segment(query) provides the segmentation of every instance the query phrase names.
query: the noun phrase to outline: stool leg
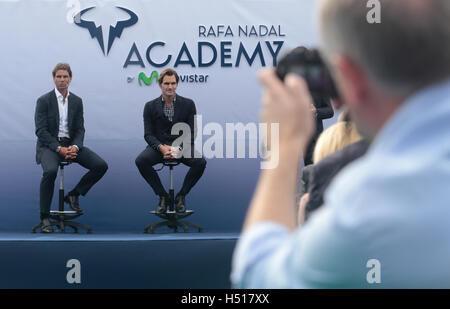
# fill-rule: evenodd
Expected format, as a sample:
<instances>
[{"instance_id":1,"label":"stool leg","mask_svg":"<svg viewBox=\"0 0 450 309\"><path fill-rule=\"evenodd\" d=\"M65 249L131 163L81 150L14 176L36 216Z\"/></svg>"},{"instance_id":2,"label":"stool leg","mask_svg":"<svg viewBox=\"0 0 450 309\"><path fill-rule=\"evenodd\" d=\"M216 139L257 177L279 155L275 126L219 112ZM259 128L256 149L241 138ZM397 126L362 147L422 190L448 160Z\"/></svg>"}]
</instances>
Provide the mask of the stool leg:
<instances>
[{"instance_id":1,"label":"stool leg","mask_svg":"<svg viewBox=\"0 0 450 309\"><path fill-rule=\"evenodd\" d=\"M59 225L62 233L65 233L65 227L64 220L64 216L61 215L59 219Z\"/></svg>"},{"instance_id":2,"label":"stool leg","mask_svg":"<svg viewBox=\"0 0 450 309\"><path fill-rule=\"evenodd\" d=\"M162 221L164 222L160 222L147 225L144 230L145 234L146 232L147 234L149 229L151 234L152 233L153 234L155 229L159 227L166 226L167 226L171 223L168 221Z\"/></svg>"},{"instance_id":3,"label":"stool leg","mask_svg":"<svg viewBox=\"0 0 450 309\"><path fill-rule=\"evenodd\" d=\"M59 211L64 211L64 167L62 164L60 167L60 178L59 197Z\"/></svg>"},{"instance_id":4,"label":"stool leg","mask_svg":"<svg viewBox=\"0 0 450 309\"><path fill-rule=\"evenodd\" d=\"M170 204L169 208L172 213L174 210L174 196L173 179L173 166L170 166L170 185L169 192L170 200Z\"/></svg>"}]
</instances>

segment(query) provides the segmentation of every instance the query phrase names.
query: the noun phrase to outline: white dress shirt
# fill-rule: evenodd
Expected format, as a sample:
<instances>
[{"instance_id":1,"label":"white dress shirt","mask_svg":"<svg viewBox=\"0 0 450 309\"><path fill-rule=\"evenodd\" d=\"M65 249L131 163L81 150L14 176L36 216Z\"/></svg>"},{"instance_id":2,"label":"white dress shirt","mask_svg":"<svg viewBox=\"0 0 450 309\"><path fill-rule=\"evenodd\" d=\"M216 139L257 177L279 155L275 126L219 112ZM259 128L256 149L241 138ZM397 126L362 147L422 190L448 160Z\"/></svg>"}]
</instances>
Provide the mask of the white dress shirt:
<instances>
[{"instance_id":1,"label":"white dress shirt","mask_svg":"<svg viewBox=\"0 0 450 309\"><path fill-rule=\"evenodd\" d=\"M68 98L70 94L68 91L65 101L63 96L55 87L55 92L57 99L58 103L59 115L59 130L58 137L63 137L70 138L69 134L68 123Z\"/></svg>"}]
</instances>

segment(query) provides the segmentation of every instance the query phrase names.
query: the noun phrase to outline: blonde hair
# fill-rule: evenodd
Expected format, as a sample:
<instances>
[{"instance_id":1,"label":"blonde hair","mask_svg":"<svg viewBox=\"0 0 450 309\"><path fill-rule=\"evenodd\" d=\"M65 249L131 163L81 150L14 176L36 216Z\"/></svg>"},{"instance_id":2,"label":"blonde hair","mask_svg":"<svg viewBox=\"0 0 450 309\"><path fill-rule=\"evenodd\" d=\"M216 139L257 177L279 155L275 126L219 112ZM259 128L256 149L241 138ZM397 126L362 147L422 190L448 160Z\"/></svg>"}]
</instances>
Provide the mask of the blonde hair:
<instances>
[{"instance_id":1,"label":"blonde hair","mask_svg":"<svg viewBox=\"0 0 450 309\"><path fill-rule=\"evenodd\" d=\"M362 139L361 135L358 132L356 126L353 122L345 121L341 121L329 127L329 128L322 132L318 139L314 150L313 161L315 164L325 157L349 145Z\"/></svg>"}]
</instances>

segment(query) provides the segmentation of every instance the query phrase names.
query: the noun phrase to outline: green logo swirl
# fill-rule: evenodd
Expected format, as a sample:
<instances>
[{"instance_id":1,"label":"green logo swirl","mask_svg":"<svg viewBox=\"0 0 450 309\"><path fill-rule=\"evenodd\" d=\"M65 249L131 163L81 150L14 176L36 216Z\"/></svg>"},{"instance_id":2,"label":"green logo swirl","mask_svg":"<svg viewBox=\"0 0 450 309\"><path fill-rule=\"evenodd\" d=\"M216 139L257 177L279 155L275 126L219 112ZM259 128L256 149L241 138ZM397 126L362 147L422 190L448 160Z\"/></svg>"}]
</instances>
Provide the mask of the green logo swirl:
<instances>
[{"instance_id":1,"label":"green logo swirl","mask_svg":"<svg viewBox=\"0 0 450 309\"><path fill-rule=\"evenodd\" d=\"M138 80L140 86L142 86L142 83L140 82L144 82L144 84L148 86L152 84L153 80L157 80L155 81L158 82L159 76L158 72L154 70L148 78L144 72L139 73Z\"/></svg>"}]
</instances>

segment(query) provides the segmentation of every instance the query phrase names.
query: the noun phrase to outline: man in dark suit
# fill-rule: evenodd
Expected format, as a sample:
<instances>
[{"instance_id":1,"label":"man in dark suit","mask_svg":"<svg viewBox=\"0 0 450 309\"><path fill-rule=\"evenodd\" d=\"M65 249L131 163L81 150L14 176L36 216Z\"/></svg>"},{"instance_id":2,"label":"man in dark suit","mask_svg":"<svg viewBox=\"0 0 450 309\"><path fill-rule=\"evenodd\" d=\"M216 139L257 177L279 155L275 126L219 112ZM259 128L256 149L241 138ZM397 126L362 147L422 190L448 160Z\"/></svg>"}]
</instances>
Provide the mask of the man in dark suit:
<instances>
[{"instance_id":1,"label":"man in dark suit","mask_svg":"<svg viewBox=\"0 0 450 309\"><path fill-rule=\"evenodd\" d=\"M313 164L313 154L316 142L318 138L323 131L323 119L333 118L334 114L334 111L329 98L325 98L317 96L313 96L313 103L310 107L311 111L314 116L315 120L315 125L316 129L314 134L311 139L307 147L306 152L304 156L304 164L305 166Z\"/></svg>"},{"instance_id":2,"label":"man in dark suit","mask_svg":"<svg viewBox=\"0 0 450 309\"><path fill-rule=\"evenodd\" d=\"M185 203L185 197L201 177L206 166L206 161L203 157L194 155L195 123L196 108L194 103L191 99L185 98L176 94L179 78L177 72L172 69L167 69L162 71L159 77L159 85L162 92L161 96L151 101L146 103L143 114L144 122L145 139L148 144L146 148L136 159L136 164L142 176L152 188L156 195L160 197L157 212L162 213L166 211L171 199L161 183L160 179L153 166L166 160L172 160L175 158L190 168L185 178L181 189L175 198L176 212L185 212L186 208ZM190 129L190 140L183 140L182 148L172 143L176 140L183 136L178 134L173 135L171 131L173 126L182 123L186 123Z\"/></svg>"},{"instance_id":3,"label":"man in dark suit","mask_svg":"<svg viewBox=\"0 0 450 309\"><path fill-rule=\"evenodd\" d=\"M89 190L106 172L108 167L105 161L91 150L83 145L85 129L84 129L83 106L81 98L67 90L72 79L72 72L70 66L65 63L58 63L52 73L56 88L40 97L37 101L35 113L35 123L37 139L36 152L36 162L42 166L43 174L40 185L40 205L41 231L45 233L53 232L49 219L50 208L59 164L62 160L70 160L79 164L89 170L75 187L63 200L74 210L81 213L82 211L79 206L79 195L85 195Z\"/></svg>"}]
</instances>

